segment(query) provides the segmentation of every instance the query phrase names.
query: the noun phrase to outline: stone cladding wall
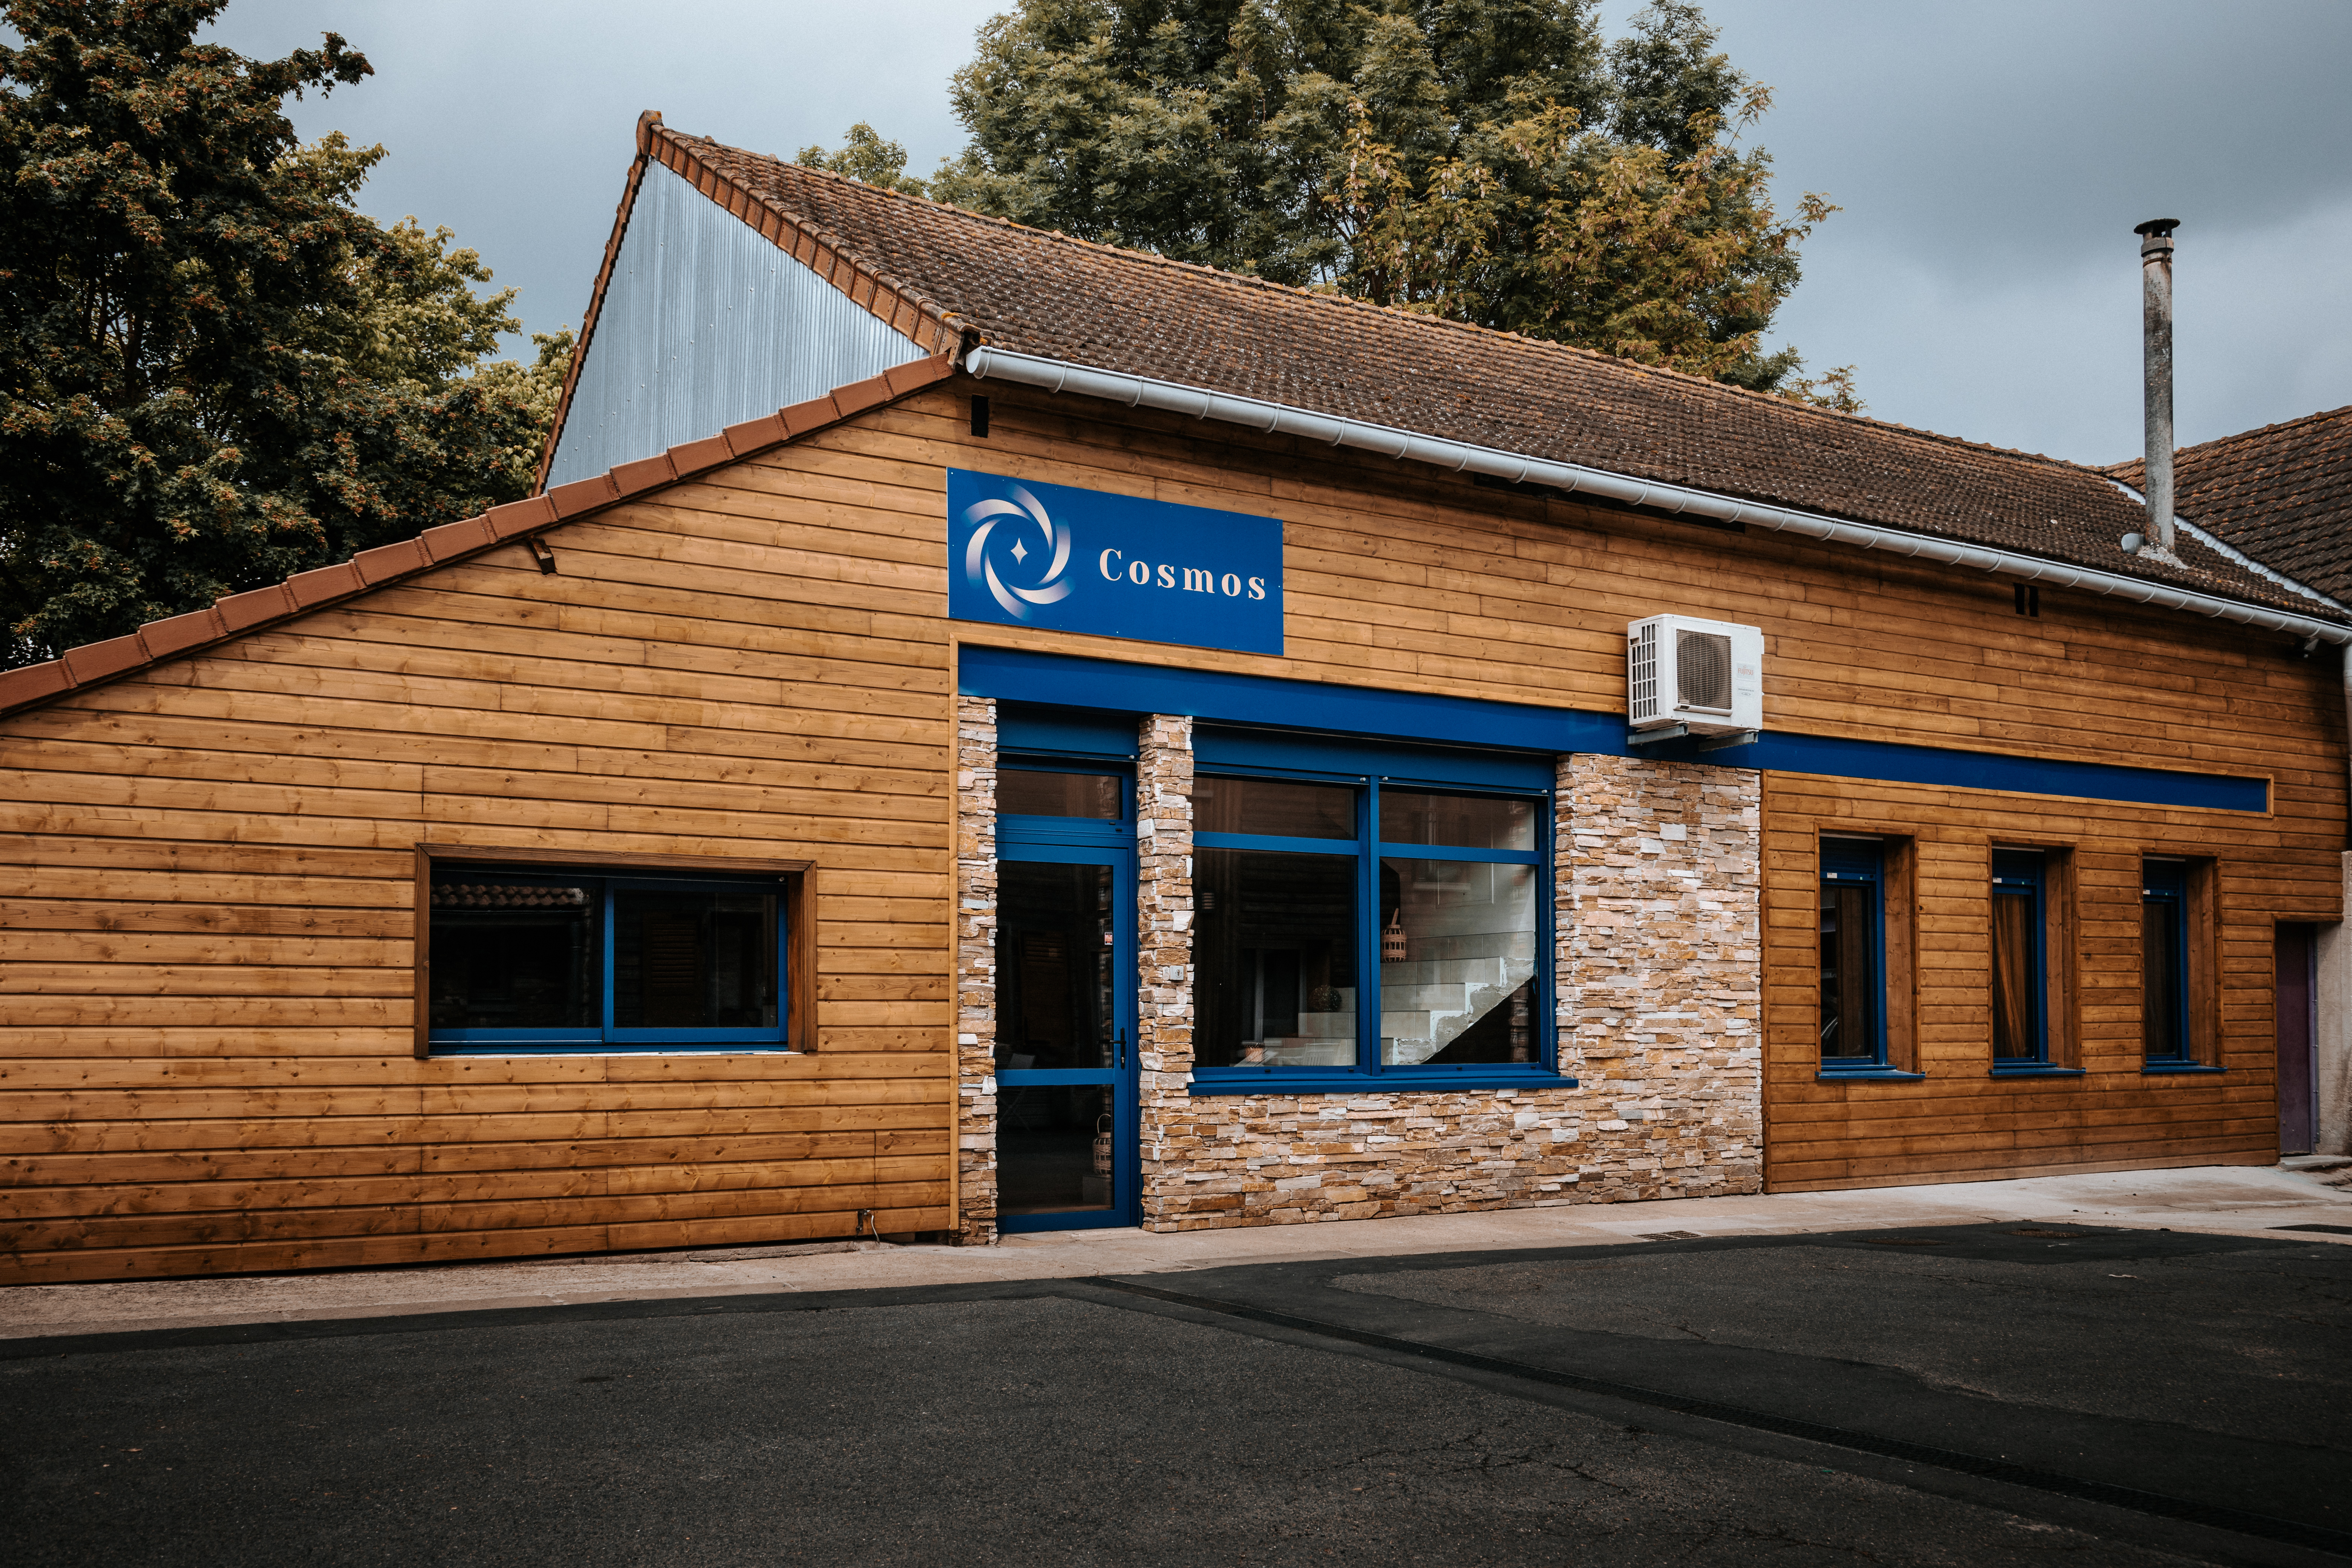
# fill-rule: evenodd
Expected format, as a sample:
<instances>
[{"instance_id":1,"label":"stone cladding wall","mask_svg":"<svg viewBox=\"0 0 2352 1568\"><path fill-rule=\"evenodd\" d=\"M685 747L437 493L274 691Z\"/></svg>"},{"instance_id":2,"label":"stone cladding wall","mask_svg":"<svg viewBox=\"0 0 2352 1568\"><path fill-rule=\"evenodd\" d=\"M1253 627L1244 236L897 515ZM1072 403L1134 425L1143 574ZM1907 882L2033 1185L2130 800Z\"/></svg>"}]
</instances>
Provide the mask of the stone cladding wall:
<instances>
[{"instance_id":1,"label":"stone cladding wall","mask_svg":"<svg viewBox=\"0 0 2352 1568\"><path fill-rule=\"evenodd\" d=\"M996 847L997 721L994 700L961 697L957 700L955 996L957 1063L957 1230L962 1243L987 1245L996 1240L996 931L999 883Z\"/></svg>"},{"instance_id":2,"label":"stone cladding wall","mask_svg":"<svg viewBox=\"0 0 2352 1568\"><path fill-rule=\"evenodd\" d=\"M1562 1070L1581 1079L1580 1089L1191 1098L1191 745L1187 721L1155 717L1144 725L1139 831L1142 849L1143 1224L1155 1231L1759 1191L1760 1124L1760 776L1752 771L1585 755L1561 759L1555 837L1558 1030Z\"/></svg>"},{"instance_id":3,"label":"stone cladding wall","mask_svg":"<svg viewBox=\"0 0 2352 1568\"><path fill-rule=\"evenodd\" d=\"M1560 759L1556 795L1560 815L1556 881L1564 1069L1580 1078L1588 1119L1581 1131L1579 1196L1586 1201L1727 1194L1761 1190L1760 773L1753 770L1580 754Z\"/></svg>"},{"instance_id":4,"label":"stone cladding wall","mask_svg":"<svg viewBox=\"0 0 2352 1568\"><path fill-rule=\"evenodd\" d=\"M1152 1229L1183 1228L1192 1194L1189 1170L1202 1152L1201 1142L1188 1135L1194 1102L1186 1091L1192 1064L1193 993L1192 932L1193 781L1192 721L1188 717L1154 715L1145 718L1139 729L1136 794L1138 1021L1139 1096L1140 1205L1143 1226Z\"/></svg>"}]
</instances>

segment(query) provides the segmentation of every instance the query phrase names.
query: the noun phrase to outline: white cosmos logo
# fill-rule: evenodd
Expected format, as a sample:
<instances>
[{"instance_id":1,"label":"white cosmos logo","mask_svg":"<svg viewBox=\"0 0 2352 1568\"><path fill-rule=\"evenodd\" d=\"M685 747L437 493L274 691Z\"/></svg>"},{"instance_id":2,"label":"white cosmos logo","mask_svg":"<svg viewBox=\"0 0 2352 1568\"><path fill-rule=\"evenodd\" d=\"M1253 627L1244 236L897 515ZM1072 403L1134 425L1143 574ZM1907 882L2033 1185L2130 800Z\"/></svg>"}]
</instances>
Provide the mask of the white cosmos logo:
<instances>
[{"instance_id":1,"label":"white cosmos logo","mask_svg":"<svg viewBox=\"0 0 2352 1568\"><path fill-rule=\"evenodd\" d=\"M1072 549L1069 530L1052 521L1041 501L1017 483L1010 487L1016 500L983 500L965 509L965 521L978 524L967 545L965 567L969 582L985 588L1009 615L1026 620L1032 607L1057 603L1070 593L1074 584L1064 577ZM1051 560L1034 587L1010 586L1001 579L988 552L989 541L1002 521L1013 543L1007 553L1025 575L1027 559L1033 554ZM1039 537L1040 544L1033 547L1028 539L1032 524Z\"/></svg>"}]
</instances>

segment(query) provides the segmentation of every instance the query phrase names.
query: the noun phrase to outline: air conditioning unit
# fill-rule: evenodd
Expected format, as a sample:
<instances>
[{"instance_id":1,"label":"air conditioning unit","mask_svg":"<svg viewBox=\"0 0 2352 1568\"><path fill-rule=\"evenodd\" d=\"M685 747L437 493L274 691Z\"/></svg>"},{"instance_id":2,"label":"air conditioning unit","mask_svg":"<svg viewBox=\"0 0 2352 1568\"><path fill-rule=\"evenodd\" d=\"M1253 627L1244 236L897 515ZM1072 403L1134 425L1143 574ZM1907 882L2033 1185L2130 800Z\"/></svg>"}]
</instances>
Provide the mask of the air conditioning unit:
<instances>
[{"instance_id":1,"label":"air conditioning unit","mask_svg":"<svg viewBox=\"0 0 2352 1568\"><path fill-rule=\"evenodd\" d=\"M1628 625L1627 662L1630 728L1640 732L1678 726L1692 735L1716 736L1757 731L1762 728L1761 694L1763 637L1759 627L1666 614Z\"/></svg>"}]
</instances>

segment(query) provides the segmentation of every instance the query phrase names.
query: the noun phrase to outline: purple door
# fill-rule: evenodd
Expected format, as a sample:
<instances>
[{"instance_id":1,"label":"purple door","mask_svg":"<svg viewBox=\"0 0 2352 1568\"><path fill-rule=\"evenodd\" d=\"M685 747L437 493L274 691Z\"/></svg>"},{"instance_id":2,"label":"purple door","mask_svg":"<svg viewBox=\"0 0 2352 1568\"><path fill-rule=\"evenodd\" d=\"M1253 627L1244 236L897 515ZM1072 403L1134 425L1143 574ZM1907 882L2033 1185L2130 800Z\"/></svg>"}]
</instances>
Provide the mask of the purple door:
<instances>
[{"instance_id":1,"label":"purple door","mask_svg":"<svg viewBox=\"0 0 2352 1568\"><path fill-rule=\"evenodd\" d=\"M2279 1114L2279 1148L2282 1156L2312 1152L2315 1139L2315 928L2307 924L2281 923L2275 930L2277 1086Z\"/></svg>"}]
</instances>

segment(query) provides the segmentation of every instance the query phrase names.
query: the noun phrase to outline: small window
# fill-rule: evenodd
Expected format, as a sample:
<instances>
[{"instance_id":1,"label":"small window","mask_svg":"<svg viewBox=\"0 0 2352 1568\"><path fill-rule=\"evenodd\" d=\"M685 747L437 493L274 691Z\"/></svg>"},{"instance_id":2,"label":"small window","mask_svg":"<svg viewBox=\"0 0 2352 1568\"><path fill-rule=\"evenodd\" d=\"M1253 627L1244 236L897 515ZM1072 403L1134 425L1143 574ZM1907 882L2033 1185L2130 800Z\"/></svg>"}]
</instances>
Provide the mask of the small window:
<instances>
[{"instance_id":1,"label":"small window","mask_svg":"<svg viewBox=\"0 0 2352 1568\"><path fill-rule=\"evenodd\" d=\"M1879 840L1825 838L1822 842L1819 910L1820 973L1819 1050L1824 1070L1881 1068L1886 1067L1885 851Z\"/></svg>"},{"instance_id":2,"label":"small window","mask_svg":"<svg viewBox=\"0 0 2352 1568\"><path fill-rule=\"evenodd\" d=\"M1538 811L1536 804L1528 800L1383 789L1380 798L1380 840L1388 845L1423 845L1532 851Z\"/></svg>"},{"instance_id":3,"label":"small window","mask_svg":"<svg viewBox=\"0 0 2352 1568\"><path fill-rule=\"evenodd\" d=\"M1120 774L1004 768L998 771L997 806L999 814L1118 821L1123 817L1128 781Z\"/></svg>"},{"instance_id":4,"label":"small window","mask_svg":"<svg viewBox=\"0 0 2352 1568\"><path fill-rule=\"evenodd\" d=\"M2149 1067L2174 1068L2196 1065L2199 1059L2195 985L2199 956L2194 940L2200 895L2206 881L2196 863L2181 858L2150 857L2142 861L2142 1010L2144 1051Z\"/></svg>"},{"instance_id":5,"label":"small window","mask_svg":"<svg viewBox=\"0 0 2352 1568\"><path fill-rule=\"evenodd\" d=\"M788 1043L787 888L782 879L687 879L442 861L425 868L421 959L425 996L425 1043L431 1054L700 1048L784 1048Z\"/></svg>"},{"instance_id":6,"label":"small window","mask_svg":"<svg viewBox=\"0 0 2352 1568\"><path fill-rule=\"evenodd\" d=\"M1253 778L1200 776L1194 783L1195 832L1326 840L1355 839L1358 835L1355 790L1348 786Z\"/></svg>"},{"instance_id":7,"label":"small window","mask_svg":"<svg viewBox=\"0 0 2352 1568\"><path fill-rule=\"evenodd\" d=\"M1995 850L1991 859L1990 921L1992 1053L1995 1068L2049 1065L2048 974L2045 902L2046 871L2044 856L2034 852Z\"/></svg>"}]
</instances>

